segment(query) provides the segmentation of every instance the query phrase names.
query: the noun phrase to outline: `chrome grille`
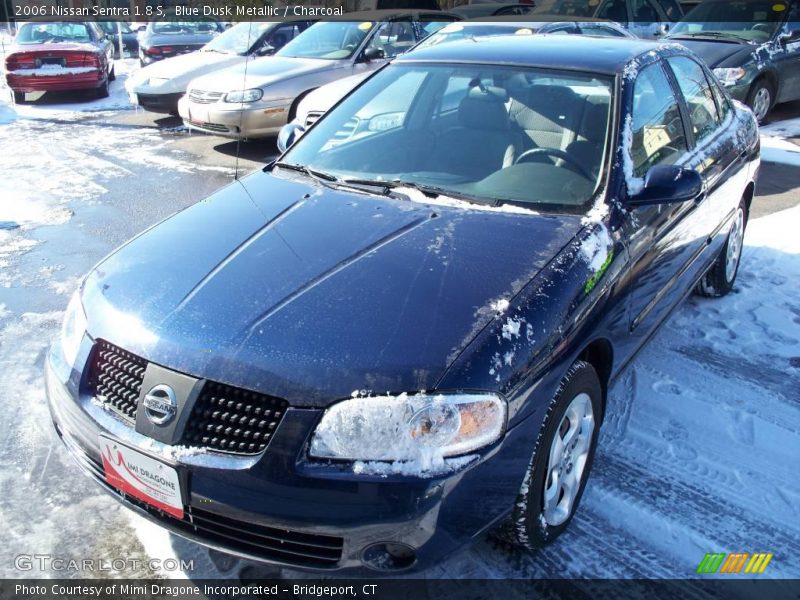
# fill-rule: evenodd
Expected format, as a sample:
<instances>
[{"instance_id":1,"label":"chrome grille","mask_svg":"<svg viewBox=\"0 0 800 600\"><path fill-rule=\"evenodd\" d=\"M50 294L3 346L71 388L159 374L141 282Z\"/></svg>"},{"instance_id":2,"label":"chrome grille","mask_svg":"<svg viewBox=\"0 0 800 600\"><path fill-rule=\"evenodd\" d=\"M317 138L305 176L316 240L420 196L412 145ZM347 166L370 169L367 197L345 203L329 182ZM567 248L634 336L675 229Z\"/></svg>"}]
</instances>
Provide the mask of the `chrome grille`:
<instances>
[{"instance_id":1,"label":"chrome grille","mask_svg":"<svg viewBox=\"0 0 800 600\"><path fill-rule=\"evenodd\" d=\"M103 340L98 340L91 360L88 383L90 392L101 402L131 423L135 421L139 395L147 363L144 359L121 349Z\"/></svg>"},{"instance_id":2,"label":"chrome grille","mask_svg":"<svg viewBox=\"0 0 800 600\"><path fill-rule=\"evenodd\" d=\"M205 91L201 90L193 89L189 91L189 97L190 101L199 104L210 104L219 101L224 94L220 92Z\"/></svg>"}]
</instances>

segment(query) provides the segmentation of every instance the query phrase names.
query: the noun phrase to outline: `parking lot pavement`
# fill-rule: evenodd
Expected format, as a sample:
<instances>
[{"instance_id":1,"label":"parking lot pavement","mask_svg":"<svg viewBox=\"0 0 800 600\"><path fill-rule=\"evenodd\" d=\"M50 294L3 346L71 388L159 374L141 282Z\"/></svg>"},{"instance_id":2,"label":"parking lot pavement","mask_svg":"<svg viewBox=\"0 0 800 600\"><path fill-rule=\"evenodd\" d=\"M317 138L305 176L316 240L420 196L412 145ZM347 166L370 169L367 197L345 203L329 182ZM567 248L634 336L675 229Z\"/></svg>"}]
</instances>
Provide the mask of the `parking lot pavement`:
<instances>
[{"instance_id":1,"label":"parking lot pavement","mask_svg":"<svg viewBox=\"0 0 800 600\"><path fill-rule=\"evenodd\" d=\"M800 226L800 209L751 222L736 293L720 301L689 299L615 384L592 478L570 532L537 554L510 552L485 539L428 573L429 577L690 577L706 551L774 551L773 577L800 573L800 486L793 469L800 459L800 409L796 402L800 364L800 311L800 250L795 232ZM41 374L47 343L58 331L63 308L83 273L113 248L147 226L203 198L233 178L238 147L240 173L255 170L276 153L273 140L243 143L183 131L178 121L128 109L65 112L51 104L28 106L18 115L0 103L0 198L0 396L4 403L0 424L6 435L0 445L0 515L8 533L0 555L0 576L18 576L13 559L20 554L47 553L62 557L175 557L196 562L184 576L237 577L244 569L257 574L262 567L207 552L133 516L80 475L53 433L45 403ZM753 207L753 218L800 203L800 166L794 162L800 106L782 107L767 130L771 161L764 163ZM132 568L101 576L148 576L153 570Z\"/></svg>"}]
</instances>

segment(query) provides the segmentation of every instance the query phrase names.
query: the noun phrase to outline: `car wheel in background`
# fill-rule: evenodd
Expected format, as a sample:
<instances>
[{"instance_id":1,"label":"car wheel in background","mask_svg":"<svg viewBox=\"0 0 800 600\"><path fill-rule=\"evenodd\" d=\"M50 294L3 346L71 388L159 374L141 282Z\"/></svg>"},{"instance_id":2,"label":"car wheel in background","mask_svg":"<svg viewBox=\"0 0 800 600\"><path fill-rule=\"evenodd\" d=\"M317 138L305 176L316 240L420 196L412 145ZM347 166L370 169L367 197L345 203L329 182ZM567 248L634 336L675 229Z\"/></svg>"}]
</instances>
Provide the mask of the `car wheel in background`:
<instances>
[{"instance_id":1,"label":"car wheel in background","mask_svg":"<svg viewBox=\"0 0 800 600\"><path fill-rule=\"evenodd\" d=\"M25 103L26 99L26 97L25 92L23 92L13 91L13 95L14 103L17 104L21 104Z\"/></svg>"},{"instance_id":2,"label":"car wheel in background","mask_svg":"<svg viewBox=\"0 0 800 600\"><path fill-rule=\"evenodd\" d=\"M111 69L108 75L108 81L114 81L116 78L115 68L115 64L112 64Z\"/></svg>"},{"instance_id":3,"label":"car wheel in background","mask_svg":"<svg viewBox=\"0 0 800 600\"><path fill-rule=\"evenodd\" d=\"M598 436L602 406L602 390L599 378L594 368L588 362L576 361L561 381L558 392L550 403L543 428L538 437L532 460L510 518L492 534L502 541L530 549L538 548L553 541L566 529L578 506L591 468Z\"/></svg>"},{"instance_id":4,"label":"car wheel in background","mask_svg":"<svg viewBox=\"0 0 800 600\"><path fill-rule=\"evenodd\" d=\"M695 290L698 295L709 297L720 297L729 293L732 289L738 272L743 244L744 234L747 222L747 209L743 200L737 209L727 240L720 253L711 267L699 282Z\"/></svg>"},{"instance_id":5,"label":"car wheel in background","mask_svg":"<svg viewBox=\"0 0 800 600\"><path fill-rule=\"evenodd\" d=\"M97 98L107 98L109 95L109 81L110 80L106 79L101 86L96 89L96 94Z\"/></svg>"},{"instance_id":6,"label":"car wheel in background","mask_svg":"<svg viewBox=\"0 0 800 600\"><path fill-rule=\"evenodd\" d=\"M747 97L746 103L753 111L759 124L765 120L772 106L774 98L774 90L772 85L767 78L761 78L752 85Z\"/></svg>"}]
</instances>

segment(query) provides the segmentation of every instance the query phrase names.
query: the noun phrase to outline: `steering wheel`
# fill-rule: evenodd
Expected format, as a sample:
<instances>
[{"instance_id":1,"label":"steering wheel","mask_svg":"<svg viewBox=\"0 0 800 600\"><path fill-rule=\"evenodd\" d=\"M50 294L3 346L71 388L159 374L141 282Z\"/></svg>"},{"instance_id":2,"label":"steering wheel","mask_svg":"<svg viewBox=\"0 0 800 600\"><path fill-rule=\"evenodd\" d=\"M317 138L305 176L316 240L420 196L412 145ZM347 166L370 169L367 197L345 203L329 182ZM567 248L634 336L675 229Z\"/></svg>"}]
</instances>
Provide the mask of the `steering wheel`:
<instances>
[{"instance_id":1,"label":"steering wheel","mask_svg":"<svg viewBox=\"0 0 800 600\"><path fill-rule=\"evenodd\" d=\"M528 158L532 156L544 155L551 156L562 159L566 162L580 175L590 181L594 180L594 176L587 171L577 160L577 159L564 151L556 148L539 147L539 148L530 149L524 152L516 159L514 164L519 164Z\"/></svg>"},{"instance_id":2,"label":"steering wheel","mask_svg":"<svg viewBox=\"0 0 800 600\"><path fill-rule=\"evenodd\" d=\"M771 29L769 24L763 23L756 23L758 24L754 24L751 28L752 31L760 31L764 32L769 33Z\"/></svg>"}]
</instances>

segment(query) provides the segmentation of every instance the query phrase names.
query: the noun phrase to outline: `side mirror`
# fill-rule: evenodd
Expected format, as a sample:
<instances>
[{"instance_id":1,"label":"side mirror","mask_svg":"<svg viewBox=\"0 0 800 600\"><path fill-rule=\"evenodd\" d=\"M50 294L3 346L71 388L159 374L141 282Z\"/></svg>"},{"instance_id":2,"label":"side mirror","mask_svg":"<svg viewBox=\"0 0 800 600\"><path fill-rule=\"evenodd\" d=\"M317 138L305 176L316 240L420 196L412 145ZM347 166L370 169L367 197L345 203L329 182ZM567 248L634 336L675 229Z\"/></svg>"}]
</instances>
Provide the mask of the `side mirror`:
<instances>
[{"instance_id":1,"label":"side mirror","mask_svg":"<svg viewBox=\"0 0 800 600\"><path fill-rule=\"evenodd\" d=\"M369 62L375 60L381 60L385 58L385 53L383 49L375 47L369 47L365 49L362 55L364 61Z\"/></svg>"},{"instance_id":2,"label":"side mirror","mask_svg":"<svg viewBox=\"0 0 800 600\"><path fill-rule=\"evenodd\" d=\"M282 127L278 134L277 143L278 150L283 153L294 144L305 131L304 127L296 123L288 123Z\"/></svg>"},{"instance_id":3,"label":"side mirror","mask_svg":"<svg viewBox=\"0 0 800 600\"><path fill-rule=\"evenodd\" d=\"M795 42L800 41L800 29L796 29L779 34L779 41L784 45Z\"/></svg>"},{"instance_id":4,"label":"side mirror","mask_svg":"<svg viewBox=\"0 0 800 600\"><path fill-rule=\"evenodd\" d=\"M258 56L266 56L271 55L277 50L273 46L268 43L266 43L260 47L256 49L255 54Z\"/></svg>"},{"instance_id":5,"label":"side mirror","mask_svg":"<svg viewBox=\"0 0 800 600\"><path fill-rule=\"evenodd\" d=\"M628 198L627 204L631 206L640 206L658 204L683 202L696 199L702 193L704 184L702 176L695 170L672 165L657 165L649 169L644 179L643 186L639 191Z\"/></svg>"}]
</instances>

